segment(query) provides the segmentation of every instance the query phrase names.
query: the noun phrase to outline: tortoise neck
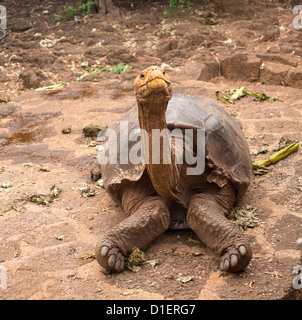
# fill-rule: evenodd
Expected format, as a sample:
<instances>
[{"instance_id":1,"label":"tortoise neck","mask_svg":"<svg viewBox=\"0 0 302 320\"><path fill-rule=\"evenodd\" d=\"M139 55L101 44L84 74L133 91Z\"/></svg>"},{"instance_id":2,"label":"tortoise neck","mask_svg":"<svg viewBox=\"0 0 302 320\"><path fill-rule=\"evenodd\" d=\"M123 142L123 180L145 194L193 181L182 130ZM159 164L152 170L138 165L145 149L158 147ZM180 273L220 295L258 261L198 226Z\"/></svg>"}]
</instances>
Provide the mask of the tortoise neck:
<instances>
[{"instance_id":1,"label":"tortoise neck","mask_svg":"<svg viewBox=\"0 0 302 320\"><path fill-rule=\"evenodd\" d=\"M159 101L155 101L152 103L144 104L143 106L139 104L138 103L139 117L139 121L141 129L143 129L147 131L149 135L152 134L152 130L154 129L158 129L162 130L167 128L166 120L165 116L167 105L169 103L163 103Z\"/></svg>"},{"instance_id":2,"label":"tortoise neck","mask_svg":"<svg viewBox=\"0 0 302 320\"><path fill-rule=\"evenodd\" d=\"M146 131L148 135L142 135L143 150L148 151L145 158L148 159L146 167L150 178L155 189L168 203L173 201L173 194L172 190L174 189L177 170L174 159L174 153L171 147L171 160L168 164L164 162L164 154L163 141L169 141L170 137L168 130L163 130L167 128L166 117L165 117L168 101L165 103L158 101L154 101L146 105L142 105L138 104L140 128ZM155 137L153 136L160 133L160 136ZM155 158L159 160L154 163ZM155 140L159 143L154 143ZM151 143L157 144L155 146Z\"/></svg>"}]
</instances>

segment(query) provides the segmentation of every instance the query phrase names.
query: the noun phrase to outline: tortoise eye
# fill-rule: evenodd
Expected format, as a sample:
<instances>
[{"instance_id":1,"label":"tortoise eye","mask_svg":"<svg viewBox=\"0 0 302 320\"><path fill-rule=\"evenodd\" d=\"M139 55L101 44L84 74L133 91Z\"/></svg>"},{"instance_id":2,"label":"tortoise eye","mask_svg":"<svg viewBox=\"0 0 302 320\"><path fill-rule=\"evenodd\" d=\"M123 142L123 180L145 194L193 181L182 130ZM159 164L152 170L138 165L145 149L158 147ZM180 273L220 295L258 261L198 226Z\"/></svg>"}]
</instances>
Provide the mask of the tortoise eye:
<instances>
[{"instance_id":1,"label":"tortoise eye","mask_svg":"<svg viewBox=\"0 0 302 320\"><path fill-rule=\"evenodd\" d=\"M164 76L166 74L164 70L163 73Z\"/></svg>"},{"instance_id":2,"label":"tortoise eye","mask_svg":"<svg viewBox=\"0 0 302 320\"><path fill-rule=\"evenodd\" d=\"M144 79L145 77L144 73L143 75L142 73L140 76L141 79Z\"/></svg>"}]
</instances>

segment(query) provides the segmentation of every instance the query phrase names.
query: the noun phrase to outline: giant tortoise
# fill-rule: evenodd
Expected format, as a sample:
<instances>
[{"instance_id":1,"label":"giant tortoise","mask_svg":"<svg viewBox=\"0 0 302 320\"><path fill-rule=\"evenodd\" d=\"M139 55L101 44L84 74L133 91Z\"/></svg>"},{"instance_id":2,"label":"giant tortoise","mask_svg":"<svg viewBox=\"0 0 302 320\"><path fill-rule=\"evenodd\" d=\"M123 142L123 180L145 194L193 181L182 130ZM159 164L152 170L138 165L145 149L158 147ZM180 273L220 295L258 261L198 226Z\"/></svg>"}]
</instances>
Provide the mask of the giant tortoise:
<instances>
[{"instance_id":1,"label":"giant tortoise","mask_svg":"<svg viewBox=\"0 0 302 320\"><path fill-rule=\"evenodd\" d=\"M235 272L243 270L251 260L252 254L251 248L245 236L227 218L236 201L245 193L250 183L252 169L249 149L239 121L232 117L221 107L212 101L182 94L172 95L172 87L169 77L163 69L157 66L152 66L142 71L133 84L138 106L125 113L120 122L109 127L116 133L117 139L114 144L119 146L116 161L100 164L92 169L91 173L94 181L102 175L104 186L111 198L123 208L127 217L121 223L109 230L96 246L96 259L103 268L124 271L124 260L134 247L143 249L170 227L175 229L189 227L196 233L200 240L221 257L219 268L224 271ZM187 129L204 131L204 141L198 140L194 132L192 152L196 155L198 147L203 145L204 170L196 174L188 174L188 168L195 168L191 163L176 161L177 157L184 150L179 150L179 146L184 148L186 144L176 143L178 138L184 140L184 136L168 136L176 128L185 133ZM120 143L121 139L125 140L124 131L122 134L120 123L127 123L129 132L146 132L148 135L141 135L142 153L147 152L150 161L133 162L121 161L121 153L125 154L134 144L135 139L126 143ZM160 138L159 161L152 163L152 136L153 132L164 132L172 142L171 147L171 161L164 161L163 141L165 137ZM109 151L113 140L107 139L104 143L104 150Z\"/></svg>"}]
</instances>

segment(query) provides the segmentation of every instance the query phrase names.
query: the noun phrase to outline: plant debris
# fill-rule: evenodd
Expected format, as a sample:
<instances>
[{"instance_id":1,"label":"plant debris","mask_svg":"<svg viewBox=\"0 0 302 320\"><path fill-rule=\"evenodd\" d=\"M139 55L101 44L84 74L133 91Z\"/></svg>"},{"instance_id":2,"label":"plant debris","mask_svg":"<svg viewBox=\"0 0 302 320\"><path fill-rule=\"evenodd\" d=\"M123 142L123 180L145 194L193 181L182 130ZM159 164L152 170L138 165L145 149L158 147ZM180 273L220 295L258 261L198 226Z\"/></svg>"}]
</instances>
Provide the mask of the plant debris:
<instances>
[{"instance_id":1,"label":"plant debris","mask_svg":"<svg viewBox=\"0 0 302 320\"><path fill-rule=\"evenodd\" d=\"M283 278L282 274L278 273L277 271L269 272L268 271L263 273L268 274L269 274L276 277L276 280L278 280L282 278Z\"/></svg>"},{"instance_id":2,"label":"plant debris","mask_svg":"<svg viewBox=\"0 0 302 320\"><path fill-rule=\"evenodd\" d=\"M69 134L71 131L72 127L70 125L69 127L63 128L62 131L63 134Z\"/></svg>"},{"instance_id":3,"label":"plant debris","mask_svg":"<svg viewBox=\"0 0 302 320\"><path fill-rule=\"evenodd\" d=\"M223 101L223 102L227 101L232 104L234 103L242 97L243 97L246 95L244 91L244 87L241 87L238 89L223 91L216 91L216 96L217 100ZM222 93L222 98L221 96Z\"/></svg>"},{"instance_id":4,"label":"plant debris","mask_svg":"<svg viewBox=\"0 0 302 320\"><path fill-rule=\"evenodd\" d=\"M85 260L90 258L95 259L96 257L95 258L95 253L88 253L86 254L85 254L82 256L75 258L78 259Z\"/></svg>"},{"instance_id":5,"label":"plant debris","mask_svg":"<svg viewBox=\"0 0 302 320\"><path fill-rule=\"evenodd\" d=\"M199 22L204 25L215 25L219 24L222 20L221 19L211 18L213 17L202 18L193 16L193 18L197 20Z\"/></svg>"},{"instance_id":6,"label":"plant debris","mask_svg":"<svg viewBox=\"0 0 302 320\"><path fill-rule=\"evenodd\" d=\"M177 277L173 275L169 275L171 276L166 276L166 278L172 280L176 280L180 286L181 285L182 285L191 281L193 281L194 277L195 276L189 276L191 275L185 276L183 276L181 275Z\"/></svg>"},{"instance_id":7,"label":"plant debris","mask_svg":"<svg viewBox=\"0 0 302 320\"><path fill-rule=\"evenodd\" d=\"M79 189L81 192L83 198L85 198L95 196L95 191L92 187L85 183L83 183L83 184Z\"/></svg>"},{"instance_id":8,"label":"plant debris","mask_svg":"<svg viewBox=\"0 0 302 320\"><path fill-rule=\"evenodd\" d=\"M256 208L250 205L246 205L248 206L240 207L235 207L231 212L228 218L239 230L244 231L248 228L252 228L257 227L264 223L263 221L258 218L257 217Z\"/></svg>"},{"instance_id":9,"label":"plant debris","mask_svg":"<svg viewBox=\"0 0 302 320\"><path fill-rule=\"evenodd\" d=\"M9 98L5 99L0 99L0 103L9 103L11 100L10 96Z\"/></svg>"},{"instance_id":10,"label":"plant debris","mask_svg":"<svg viewBox=\"0 0 302 320\"><path fill-rule=\"evenodd\" d=\"M117 65L112 67L112 68L109 70L115 74L121 74L128 70L130 70L134 67L125 63L121 63Z\"/></svg>"},{"instance_id":11,"label":"plant debris","mask_svg":"<svg viewBox=\"0 0 302 320\"><path fill-rule=\"evenodd\" d=\"M216 98L221 101L226 102L233 104L237 101L243 97L250 96L252 96L254 101L266 101L264 100L278 101L278 97L273 99L269 97L264 93L255 93L247 90L246 91L244 87L241 87L237 89L233 89L225 91L216 91Z\"/></svg>"},{"instance_id":12,"label":"plant debris","mask_svg":"<svg viewBox=\"0 0 302 320\"><path fill-rule=\"evenodd\" d=\"M298 150L299 146L299 143L293 143L275 153L267 159L254 162L253 164L253 168L261 167L264 166L268 166L272 164L274 164L279 161L286 157L292 153Z\"/></svg>"},{"instance_id":13,"label":"plant debris","mask_svg":"<svg viewBox=\"0 0 302 320\"><path fill-rule=\"evenodd\" d=\"M99 271L106 275L109 275L119 273L118 271L112 269L108 269L107 270L103 270Z\"/></svg>"},{"instance_id":14,"label":"plant debris","mask_svg":"<svg viewBox=\"0 0 302 320\"><path fill-rule=\"evenodd\" d=\"M128 70L130 70L134 67L125 63L121 63L119 64L108 69L109 68L100 67L102 68L97 68L86 66L83 67L87 72L77 78L76 81L80 81L87 76L93 74L97 74L101 72L112 72L115 74L121 74Z\"/></svg>"},{"instance_id":15,"label":"plant debris","mask_svg":"<svg viewBox=\"0 0 302 320\"><path fill-rule=\"evenodd\" d=\"M101 72L106 72L111 71L105 68L99 68L87 67L86 70L87 72L77 78L76 81L80 81L87 76L93 74L97 74Z\"/></svg>"},{"instance_id":16,"label":"plant debris","mask_svg":"<svg viewBox=\"0 0 302 320\"><path fill-rule=\"evenodd\" d=\"M38 194L28 197L29 201L36 203L40 205L46 205L46 206L53 202L55 198L57 198L61 191L60 190L56 185L52 185L50 189L50 191L49 195L44 195Z\"/></svg>"},{"instance_id":17,"label":"plant debris","mask_svg":"<svg viewBox=\"0 0 302 320\"><path fill-rule=\"evenodd\" d=\"M258 149L254 149L250 150L250 154L253 155L264 154L268 152L268 147L269 146L265 145L263 146Z\"/></svg>"},{"instance_id":18,"label":"plant debris","mask_svg":"<svg viewBox=\"0 0 302 320\"><path fill-rule=\"evenodd\" d=\"M195 276L182 276L174 279L180 284L184 284L190 281L193 281L194 277Z\"/></svg>"},{"instance_id":19,"label":"plant debris","mask_svg":"<svg viewBox=\"0 0 302 320\"><path fill-rule=\"evenodd\" d=\"M98 125L94 125L90 124L82 129L83 132L86 138L87 137L97 138L99 132L102 130L106 129L107 127L100 126Z\"/></svg>"},{"instance_id":20,"label":"plant debris","mask_svg":"<svg viewBox=\"0 0 302 320\"><path fill-rule=\"evenodd\" d=\"M285 148L294 143L298 143L298 141L295 141L290 139L286 139L283 137L282 137L279 142L273 149L275 151L280 151L280 150Z\"/></svg>"},{"instance_id":21,"label":"plant debris","mask_svg":"<svg viewBox=\"0 0 302 320\"><path fill-rule=\"evenodd\" d=\"M126 258L125 263L125 267L130 270L134 272L138 272L141 268L139 266L145 263L145 257L144 252L137 248L133 248L132 253Z\"/></svg>"},{"instance_id":22,"label":"plant debris","mask_svg":"<svg viewBox=\"0 0 302 320\"><path fill-rule=\"evenodd\" d=\"M61 84L57 84L49 86L38 88L34 90L36 91L46 91L58 89L65 87L65 86L69 84L67 83L59 83Z\"/></svg>"},{"instance_id":23,"label":"plant debris","mask_svg":"<svg viewBox=\"0 0 302 320\"><path fill-rule=\"evenodd\" d=\"M254 101L263 101L267 100L278 101L278 98L270 99L272 98L268 97L265 93L255 93L248 91L246 91L246 94L252 96Z\"/></svg>"},{"instance_id":24,"label":"plant debris","mask_svg":"<svg viewBox=\"0 0 302 320\"><path fill-rule=\"evenodd\" d=\"M61 191L60 190L55 184L53 184L50 189L50 197L53 199L57 198Z\"/></svg>"},{"instance_id":25,"label":"plant debris","mask_svg":"<svg viewBox=\"0 0 302 320\"><path fill-rule=\"evenodd\" d=\"M39 194L31 196L29 200L32 202L42 205L49 205L53 200L50 196L46 195L42 195Z\"/></svg>"},{"instance_id":26,"label":"plant debris","mask_svg":"<svg viewBox=\"0 0 302 320\"><path fill-rule=\"evenodd\" d=\"M7 167L4 166L0 167L0 174L4 172L6 168Z\"/></svg>"},{"instance_id":27,"label":"plant debris","mask_svg":"<svg viewBox=\"0 0 302 320\"><path fill-rule=\"evenodd\" d=\"M97 187L105 188L104 187L104 182L102 178L98 180L97 180L95 184Z\"/></svg>"},{"instance_id":28,"label":"plant debris","mask_svg":"<svg viewBox=\"0 0 302 320\"><path fill-rule=\"evenodd\" d=\"M149 260L145 262L145 263L151 267L155 267L155 266L160 264L159 260L157 259L153 260Z\"/></svg>"},{"instance_id":29,"label":"plant debris","mask_svg":"<svg viewBox=\"0 0 302 320\"><path fill-rule=\"evenodd\" d=\"M50 172L51 171L49 167L45 166L41 166L39 169L39 171L46 172Z\"/></svg>"},{"instance_id":30,"label":"plant debris","mask_svg":"<svg viewBox=\"0 0 302 320\"><path fill-rule=\"evenodd\" d=\"M188 256L186 257L195 256L203 255L203 252L197 251L177 251L176 249L172 248L173 249L163 251L164 254L168 254L172 256Z\"/></svg>"},{"instance_id":31,"label":"plant debris","mask_svg":"<svg viewBox=\"0 0 302 320\"><path fill-rule=\"evenodd\" d=\"M256 167L252 169L254 170L253 171L254 175L258 175L259 176L264 175L270 172L271 170L266 167Z\"/></svg>"}]
</instances>

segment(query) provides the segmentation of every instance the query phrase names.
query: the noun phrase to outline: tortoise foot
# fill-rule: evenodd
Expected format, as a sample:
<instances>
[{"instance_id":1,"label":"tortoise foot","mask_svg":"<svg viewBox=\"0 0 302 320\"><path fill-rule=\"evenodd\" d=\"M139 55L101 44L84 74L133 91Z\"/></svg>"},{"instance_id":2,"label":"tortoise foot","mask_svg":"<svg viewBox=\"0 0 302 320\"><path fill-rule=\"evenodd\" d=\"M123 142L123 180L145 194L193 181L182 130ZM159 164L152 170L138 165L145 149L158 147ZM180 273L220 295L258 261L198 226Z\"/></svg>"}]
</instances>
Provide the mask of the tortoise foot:
<instances>
[{"instance_id":1,"label":"tortoise foot","mask_svg":"<svg viewBox=\"0 0 302 320\"><path fill-rule=\"evenodd\" d=\"M96 258L98 262L101 266L107 270L109 269L112 270L119 271L119 272L124 270L124 257L120 249L112 243L102 241L97 244L95 252Z\"/></svg>"},{"instance_id":2,"label":"tortoise foot","mask_svg":"<svg viewBox=\"0 0 302 320\"><path fill-rule=\"evenodd\" d=\"M236 272L242 271L249 263L252 255L251 250L248 244L238 243L236 245L229 248L227 250L223 255L221 258L220 266L219 268L221 271Z\"/></svg>"}]
</instances>

